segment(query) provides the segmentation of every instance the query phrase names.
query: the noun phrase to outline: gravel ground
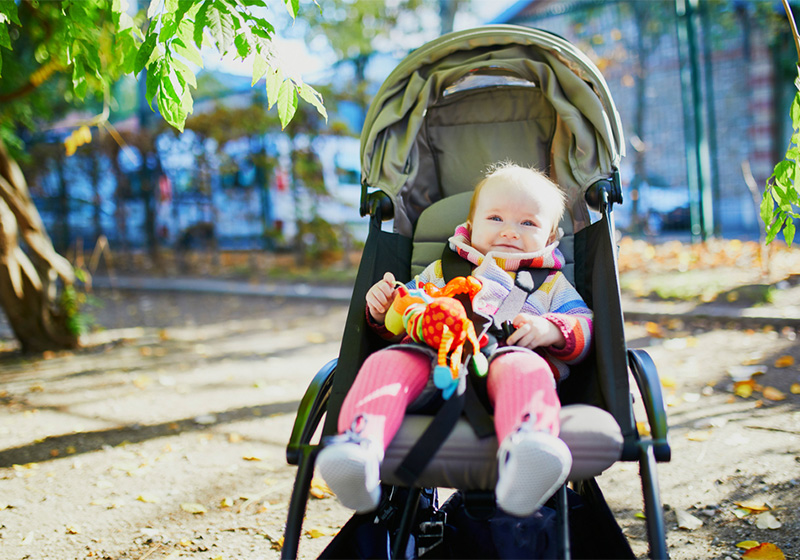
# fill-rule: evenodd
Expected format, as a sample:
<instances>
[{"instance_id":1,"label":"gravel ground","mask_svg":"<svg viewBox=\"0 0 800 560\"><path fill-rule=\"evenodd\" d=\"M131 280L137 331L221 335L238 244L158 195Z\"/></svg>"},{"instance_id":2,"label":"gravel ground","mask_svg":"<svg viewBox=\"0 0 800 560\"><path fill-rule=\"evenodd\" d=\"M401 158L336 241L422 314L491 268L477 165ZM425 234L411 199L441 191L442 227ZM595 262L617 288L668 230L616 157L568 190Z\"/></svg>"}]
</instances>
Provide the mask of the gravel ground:
<instances>
[{"instance_id":1,"label":"gravel ground","mask_svg":"<svg viewBox=\"0 0 800 560\"><path fill-rule=\"evenodd\" d=\"M342 304L224 296L120 292L99 294L107 305L97 311L97 321L107 329L89 336L83 350L28 359L17 356L7 342L0 357L0 559L213 559L276 558L295 470L285 463L284 452L298 402L310 379L323 364L337 355L346 309ZM661 323L631 323L626 326L629 345L648 348L658 367L668 398L673 461L659 466L662 497L667 508L668 544L672 559L739 558L744 551L734 545L745 540L773 543L789 558L800 558L800 485L800 396L791 390L800 380L800 353L793 328L766 328L683 321L674 317ZM607 498L640 558L647 555L637 465L621 462L599 478ZM300 549L301 558L315 558L349 516L333 498L311 499ZM732 375L758 364L750 397L735 396Z\"/></svg>"}]
</instances>

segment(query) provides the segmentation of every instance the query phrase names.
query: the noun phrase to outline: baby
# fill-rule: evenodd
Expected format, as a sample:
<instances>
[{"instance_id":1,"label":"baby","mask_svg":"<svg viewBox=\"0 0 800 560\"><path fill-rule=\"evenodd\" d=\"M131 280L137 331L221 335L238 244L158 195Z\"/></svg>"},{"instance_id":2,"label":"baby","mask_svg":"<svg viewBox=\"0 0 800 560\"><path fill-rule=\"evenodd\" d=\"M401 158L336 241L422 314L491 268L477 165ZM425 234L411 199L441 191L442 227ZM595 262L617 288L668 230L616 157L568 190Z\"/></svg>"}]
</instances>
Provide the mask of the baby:
<instances>
[{"instance_id":1,"label":"baby","mask_svg":"<svg viewBox=\"0 0 800 560\"><path fill-rule=\"evenodd\" d=\"M496 495L497 505L510 515L527 516L536 511L565 481L571 467L571 455L565 443L558 438L560 405L555 385L569 374L568 364L578 363L589 351L593 314L560 270L565 260L558 248L559 221L566 207L563 193L550 179L536 170L506 163L495 166L474 190L467 222L457 227L448 246L473 266L471 274L483 282L472 303L474 312L498 320L503 303L515 289L516 272L538 268L551 270L540 287L529 293L511 319L514 329L502 346L490 355L486 390L494 413L494 424L499 444ZM386 448L400 427L407 407L420 395L428 383L436 352L406 340L371 355L363 364L340 410L339 433L320 452L317 462L321 474L343 505L360 513L376 509L380 498L379 468ZM391 337L383 324L395 294L395 278L389 272L366 293L368 323L387 339ZM418 280L443 287L445 282L440 259L423 270Z\"/></svg>"}]
</instances>

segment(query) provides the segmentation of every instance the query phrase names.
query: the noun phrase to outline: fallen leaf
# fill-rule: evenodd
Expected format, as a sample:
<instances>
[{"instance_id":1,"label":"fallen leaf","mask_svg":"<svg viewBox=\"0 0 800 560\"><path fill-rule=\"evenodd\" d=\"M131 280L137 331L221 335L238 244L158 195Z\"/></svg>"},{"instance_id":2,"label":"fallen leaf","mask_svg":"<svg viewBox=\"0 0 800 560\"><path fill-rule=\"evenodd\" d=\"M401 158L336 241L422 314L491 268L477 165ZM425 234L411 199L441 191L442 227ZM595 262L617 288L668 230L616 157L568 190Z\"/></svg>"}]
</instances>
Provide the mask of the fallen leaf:
<instances>
[{"instance_id":1,"label":"fallen leaf","mask_svg":"<svg viewBox=\"0 0 800 560\"><path fill-rule=\"evenodd\" d=\"M733 502L738 506L749 510L753 512L760 512L767 511L770 509L765 503L761 501L751 500L745 500L747 501Z\"/></svg>"},{"instance_id":2,"label":"fallen leaf","mask_svg":"<svg viewBox=\"0 0 800 560\"><path fill-rule=\"evenodd\" d=\"M678 524L680 528L688 530L693 530L697 529L703 525L703 521L691 514L685 511L681 510L677 510L676 512Z\"/></svg>"},{"instance_id":3,"label":"fallen leaf","mask_svg":"<svg viewBox=\"0 0 800 560\"><path fill-rule=\"evenodd\" d=\"M687 433L686 437L691 441L700 442L706 441L710 438L712 434L712 430L694 430Z\"/></svg>"},{"instance_id":4,"label":"fallen leaf","mask_svg":"<svg viewBox=\"0 0 800 560\"><path fill-rule=\"evenodd\" d=\"M159 499L158 498L151 495L144 494L140 495L136 498L139 501L146 503L158 503Z\"/></svg>"},{"instance_id":5,"label":"fallen leaf","mask_svg":"<svg viewBox=\"0 0 800 560\"><path fill-rule=\"evenodd\" d=\"M645 516L644 512L638 512L634 514L634 517L640 519L646 519L646 514Z\"/></svg>"},{"instance_id":6,"label":"fallen leaf","mask_svg":"<svg viewBox=\"0 0 800 560\"><path fill-rule=\"evenodd\" d=\"M282 536L277 539L273 540L271 538L271 544L270 548L277 551L281 551L284 543L284 537Z\"/></svg>"},{"instance_id":7,"label":"fallen leaf","mask_svg":"<svg viewBox=\"0 0 800 560\"><path fill-rule=\"evenodd\" d=\"M777 529L782 527L782 525L772 514L768 512L760 513L756 518L756 527L760 529Z\"/></svg>"},{"instance_id":8,"label":"fallen leaf","mask_svg":"<svg viewBox=\"0 0 800 560\"><path fill-rule=\"evenodd\" d=\"M145 389L153 383L153 379L147 375L143 374L136 377L132 382L135 387L139 389Z\"/></svg>"},{"instance_id":9,"label":"fallen leaf","mask_svg":"<svg viewBox=\"0 0 800 560\"><path fill-rule=\"evenodd\" d=\"M309 492L314 498L319 499L323 499L334 495L332 491L325 482L318 478L314 478L311 483Z\"/></svg>"},{"instance_id":10,"label":"fallen leaf","mask_svg":"<svg viewBox=\"0 0 800 560\"><path fill-rule=\"evenodd\" d=\"M306 531L306 535L311 538L319 538L325 536L332 536L336 534L336 532L331 530L322 530L313 528Z\"/></svg>"},{"instance_id":11,"label":"fallen leaf","mask_svg":"<svg viewBox=\"0 0 800 560\"><path fill-rule=\"evenodd\" d=\"M750 549L758 546L761 544L759 541L747 540L749 541L744 541L740 542L735 545L737 548Z\"/></svg>"},{"instance_id":12,"label":"fallen leaf","mask_svg":"<svg viewBox=\"0 0 800 560\"><path fill-rule=\"evenodd\" d=\"M738 396L744 398L748 398L753 394L755 382L751 379L744 381L739 381L734 383L734 393Z\"/></svg>"},{"instance_id":13,"label":"fallen leaf","mask_svg":"<svg viewBox=\"0 0 800 560\"><path fill-rule=\"evenodd\" d=\"M765 374L767 370L767 366L762 364L748 363L740 366L732 366L728 368L728 373L734 381L745 381L750 379L754 375L760 375Z\"/></svg>"},{"instance_id":14,"label":"fallen leaf","mask_svg":"<svg viewBox=\"0 0 800 560\"><path fill-rule=\"evenodd\" d=\"M636 423L637 431L640 436L649 436L650 432L649 423L642 421L637 421Z\"/></svg>"},{"instance_id":15,"label":"fallen leaf","mask_svg":"<svg viewBox=\"0 0 800 560\"><path fill-rule=\"evenodd\" d=\"M240 442L244 439L242 435L234 432L232 432L228 434L228 441L231 443L236 443Z\"/></svg>"},{"instance_id":16,"label":"fallen leaf","mask_svg":"<svg viewBox=\"0 0 800 560\"><path fill-rule=\"evenodd\" d=\"M320 333L309 333L306 337L307 342L314 344L320 344L326 341L324 334Z\"/></svg>"},{"instance_id":17,"label":"fallen leaf","mask_svg":"<svg viewBox=\"0 0 800 560\"><path fill-rule=\"evenodd\" d=\"M769 400L776 401L786 400L786 394L774 387L769 386L764 388L763 393L763 397Z\"/></svg>"},{"instance_id":18,"label":"fallen leaf","mask_svg":"<svg viewBox=\"0 0 800 560\"><path fill-rule=\"evenodd\" d=\"M755 547L747 550L741 557L745 560L785 560L785 556L781 550L775 545L771 543L763 543Z\"/></svg>"},{"instance_id":19,"label":"fallen leaf","mask_svg":"<svg viewBox=\"0 0 800 560\"><path fill-rule=\"evenodd\" d=\"M645 327L647 334L654 338L664 338L664 332L662 328L658 323L652 322L647 322Z\"/></svg>"},{"instance_id":20,"label":"fallen leaf","mask_svg":"<svg viewBox=\"0 0 800 560\"><path fill-rule=\"evenodd\" d=\"M179 506L185 511L194 514L202 514L206 513L206 509L203 505L196 503L183 503Z\"/></svg>"},{"instance_id":21,"label":"fallen leaf","mask_svg":"<svg viewBox=\"0 0 800 560\"><path fill-rule=\"evenodd\" d=\"M659 376L660 380L662 386L666 388L673 388L676 386L676 382L674 378L670 376L665 375L663 376Z\"/></svg>"},{"instance_id":22,"label":"fallen leaf","mask_svg":"<svg viewBox=\"0 0 800 560\"><path fill-rule=\"evenodd\" d=\"M793 394L800 394L800 383L793 383L790 388L790 392Z\"/></svg>"},{"instance_id":23,"label":"fallen leaf","mask_svg":"<svg viewBox=\"0 0 800 560\"><path fill-rule=\"evenodd\" d=\"M776 359L774 366L777 368L785 368L791 366L795 364L795 360L793 356L789 355L785 355Z\"/></svg>"},{"instance_id":24,"label":"fallen leaf","mask_svg":"<svg viewBox=\"0 0 800 560\"><path fill-rule=\"evenodd\" d=\"M740 508L735 508L732 512L737 518L741 519L750 515L751 514L751 510L746 508L744 508L738 507Z\"/></svg>"},{"instance_id":25,"label":"fallen leaf","mask_svg":"<svg viewBox=\"0 0 800 560\"><path fill-rule=\"evenodd\" d=\"M71 534L76 535L74 534L79 534L80 532L79 528L75 526L67 526L65 529L67 534Z\"/></svg>"},{"instance_id":26,"label":"fallen leaf","mask_svg":"<svg viewBox=\"0 0 800 560\"><path fill-rule=\"evenodd\" d=\"M221 508L228 508L233 506L234 505L234 501L231 497L226 497L221 500L220 505Z\"/></svg>"},{"instance_id":27,"label":"fallen leaf","mask_svg":"<svg viewBox=\"0 0 800 560\"><path fill-rule=\"evenodd\" d=\"M243 459L247 461L261 461L264 459L263 458L257 455L252 454L243 456Z\"/></svg>"}]
</instances>

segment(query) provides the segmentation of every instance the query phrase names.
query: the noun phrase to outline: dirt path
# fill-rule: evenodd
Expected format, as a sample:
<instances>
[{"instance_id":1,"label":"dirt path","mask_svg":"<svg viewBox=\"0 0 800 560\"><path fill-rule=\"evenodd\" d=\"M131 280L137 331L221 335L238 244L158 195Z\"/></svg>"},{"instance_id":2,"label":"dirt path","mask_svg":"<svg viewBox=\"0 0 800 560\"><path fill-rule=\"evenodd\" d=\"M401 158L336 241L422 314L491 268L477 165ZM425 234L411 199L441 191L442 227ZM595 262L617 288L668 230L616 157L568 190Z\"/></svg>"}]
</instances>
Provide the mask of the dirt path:
<instances>
[{"instance_id":1,"label":"dirt path","mask_svg":"<svg viewBox=\"0 0 800 560\"><path fill-rule=\"evenodd\" d=\"M143 559L185 558L210 559L276 558L295 469L286 465L284 452L298 402L310 379L325 362L336 356L346 311L344 305L281 302L273 299L188 295L126 294L99 312L99 319L112 330L94 336L87 350L28 361L0 353L0 558L64 560L74 558ZM673 322L670 329L628 324L628 342L648 348L668 386L673 462L659 466L663 501L668 505L669 550L673 559L741 557L735 544L744 540L775 543L789 557L800 557L800 522L796 506L800 498L800 395L790 393L792 384L800 382L798 366L775 367L775 361L788 354L800 361L794 331L708 330ZM609 502L640 556L646 553L636 464L619 464L600 479ZM315 558L348 516L333 498L311 500L300 550L302 558ZM751 398L733 396L729 371L750 362L767 365ZM776 529L758 529L756 512L745 516L735 502L762 503L782 526ZM695 530L678 529L678 512L688 512L704 523ZM764 387L774 387L786 395L783 401L765 399ZM147 328L122 329L133 322Z\"/></svg>"}]
</instances>

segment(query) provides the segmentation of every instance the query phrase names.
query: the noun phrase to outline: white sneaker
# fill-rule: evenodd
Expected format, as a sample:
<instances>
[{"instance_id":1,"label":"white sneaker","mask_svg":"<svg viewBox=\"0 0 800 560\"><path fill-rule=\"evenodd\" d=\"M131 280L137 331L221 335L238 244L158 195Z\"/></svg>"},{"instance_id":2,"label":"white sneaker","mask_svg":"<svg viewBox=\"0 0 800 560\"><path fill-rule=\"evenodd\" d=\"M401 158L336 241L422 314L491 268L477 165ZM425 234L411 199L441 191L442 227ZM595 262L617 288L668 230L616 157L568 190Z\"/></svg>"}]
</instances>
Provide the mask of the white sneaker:
<instances>
[{"instance_id":1,"label":"white sneaker","mask_svg":"<svg viewBox=\"0 0 800 560\"><path fill-rule=\"evenodd\" d=\"M498 449L498 481L496 487L496 500L499 507L505 512L518 517L526 517L538 510L551 495L564 483L571 469L572 459L569 449L563 441L547 432L533 431L527 426L523 427L506 437Z\"/></svg>"},{"instance_id":2,"label":"white sneaker","mask_svg":"<svg viewBox=\"0 0 800 560\"><path fill-rule=\"evenodd\" d=\"M344 506L359 513L366 513L376 509L381 498L380 477L380 468L381 454L375 450L368 440L344 434L334 437L319 453L316 464L322 477Z\"/></svg>"}]
</instances>

